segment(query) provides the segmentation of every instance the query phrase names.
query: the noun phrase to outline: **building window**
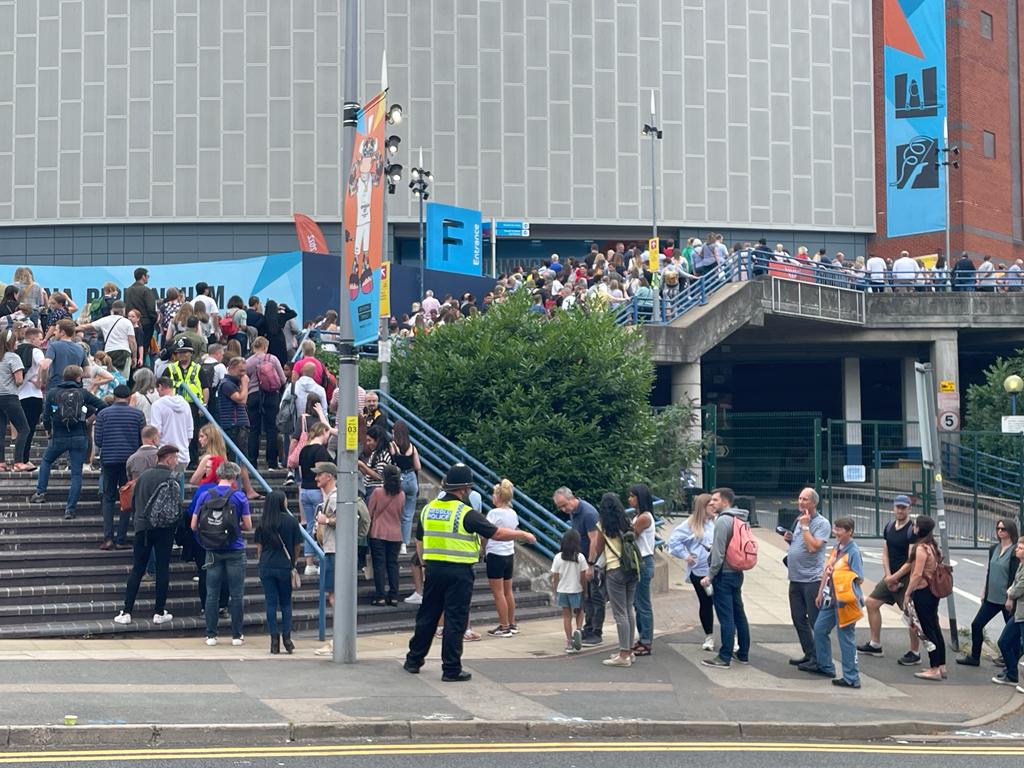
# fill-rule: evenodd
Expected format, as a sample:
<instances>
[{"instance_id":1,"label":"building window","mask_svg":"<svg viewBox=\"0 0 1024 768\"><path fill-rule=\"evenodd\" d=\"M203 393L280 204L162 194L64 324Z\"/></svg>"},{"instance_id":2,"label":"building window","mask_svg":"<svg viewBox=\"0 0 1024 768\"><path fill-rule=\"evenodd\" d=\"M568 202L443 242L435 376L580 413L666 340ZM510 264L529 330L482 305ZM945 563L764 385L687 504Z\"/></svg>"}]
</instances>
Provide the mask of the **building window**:
<instances>
[{"instance_id":1,"label":"building window","mask_svg":"<svg viewBox=\"0 0 1024 768\"><path fill-rule=\"evenodd\" d=\"M989 39L993 39L993 16L986 12L982 11L981 14L980 30L982 37Z\"/></svg>"},{"instance_id":2,"label":"building window","mask_svg":"<svg viewBox=\"0 0 1024 768\"><path fill-rule=\"evenodd\" d=\"M996 138L994 133L987 131L983 131L983 153L986 158L996 158Z\"/></svg>"}]
</instances>

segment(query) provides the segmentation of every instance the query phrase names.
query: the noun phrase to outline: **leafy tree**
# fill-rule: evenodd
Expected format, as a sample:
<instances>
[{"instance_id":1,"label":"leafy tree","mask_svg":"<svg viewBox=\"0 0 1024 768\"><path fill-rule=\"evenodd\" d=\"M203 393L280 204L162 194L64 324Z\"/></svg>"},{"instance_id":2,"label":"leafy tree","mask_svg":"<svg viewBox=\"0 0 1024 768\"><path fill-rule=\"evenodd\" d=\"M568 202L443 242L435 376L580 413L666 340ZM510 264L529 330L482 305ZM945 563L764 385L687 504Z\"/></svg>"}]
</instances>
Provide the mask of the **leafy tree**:
<instances>
[{"instance_id":1,"label":"leafy tree","mask_svg":"<svg viewBox=\"0 0 1024 768\"><path fill-rule=\"evenodd\" d=\"M1010 413L1010 396L1003 388L1004 379L1011 374L1024 375L1024 350L1017 350L1015 356L1007 358L1000 357L985 370L985 383L972 385L968 389L965 429L975 431L982 431L990 433L976 436L978 450L1013 460L1021 460L1022 437L1018 435L994 434L1001 432L1001 417ZM1024 414L1024 396L1018 395L1018 408ZM973 436L968 444L965 437L961 442L967 447L975 447Z\"/></svg>"},{"instance_id":2,"label":"leafy tree","mask_svg":"<svg viewBox=\"0 0 1024 768\"><path fill-rule=\"evenodd\" d=\"M439 327L419 339L392 365L392 393L409 408L481 461L507 476L531 496L543 502L561 484L594 501L608 489L623 493L631 482L651 477L657 428L648 401L653 378L653 361L636 330L616 325L610 313L577 310L557 314L549 320L527 312L530 300L523 291L483 315Z\"/></svg>"}]
</instances>

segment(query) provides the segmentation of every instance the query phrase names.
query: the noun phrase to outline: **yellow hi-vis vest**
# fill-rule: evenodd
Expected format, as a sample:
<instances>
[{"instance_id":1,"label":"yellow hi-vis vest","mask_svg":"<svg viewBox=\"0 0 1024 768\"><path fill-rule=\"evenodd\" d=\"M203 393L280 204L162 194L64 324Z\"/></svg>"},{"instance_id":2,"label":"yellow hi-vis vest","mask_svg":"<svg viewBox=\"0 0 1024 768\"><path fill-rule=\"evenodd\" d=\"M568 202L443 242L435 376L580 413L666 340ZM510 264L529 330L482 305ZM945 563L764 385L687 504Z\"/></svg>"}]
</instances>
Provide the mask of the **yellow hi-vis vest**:
<instances>
[{"instance_id":1,"label":"yellow hi-vis vest","mask_svg":"<svg viewBox=\"0 0 1024 768\"><path fill-rule=\"evenodd\" d=\"M170 379L176 391L180 391L183 386L188 388L195 396L199 402L203 402L203 388L199 378L200 372L200 366L195 361L191 361L189 367L183 372L177 360L167 367L167 374Z\"/></svg>"},{"instance_id":2,"label":"yellow hi-vis vest","mask_svg":"<svg viewBox=\"0 0 1024 768\"><path fill-rule=\"evenodd\" d=\"M464 515L473 508L456 499L430 501L421 512L421 521L423 529L423 557L425 561L473 564L479 560L480 541L477 535L467 531L464 525Z\"/></svg>"}]
</instances>

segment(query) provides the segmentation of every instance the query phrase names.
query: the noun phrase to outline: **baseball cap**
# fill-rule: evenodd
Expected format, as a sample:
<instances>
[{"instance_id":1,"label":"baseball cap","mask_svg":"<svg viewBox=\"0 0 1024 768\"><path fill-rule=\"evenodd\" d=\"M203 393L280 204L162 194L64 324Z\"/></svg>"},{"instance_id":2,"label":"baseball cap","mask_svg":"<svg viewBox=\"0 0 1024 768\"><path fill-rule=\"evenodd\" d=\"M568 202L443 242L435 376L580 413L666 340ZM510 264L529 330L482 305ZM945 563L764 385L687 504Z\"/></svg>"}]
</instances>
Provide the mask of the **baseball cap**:
<instances>
[{"instance_id":1,"label":"baseball cap","mask_svg":"<svg viewBox=\"0 0 1024 768\"><path fill-rule=\"evenodd\" d=\"M903 506L908 507L912 506L912 503L910 497L904 494L900 494L895 497L893 501L893 506Z\"/></svg>"}]
</instances>

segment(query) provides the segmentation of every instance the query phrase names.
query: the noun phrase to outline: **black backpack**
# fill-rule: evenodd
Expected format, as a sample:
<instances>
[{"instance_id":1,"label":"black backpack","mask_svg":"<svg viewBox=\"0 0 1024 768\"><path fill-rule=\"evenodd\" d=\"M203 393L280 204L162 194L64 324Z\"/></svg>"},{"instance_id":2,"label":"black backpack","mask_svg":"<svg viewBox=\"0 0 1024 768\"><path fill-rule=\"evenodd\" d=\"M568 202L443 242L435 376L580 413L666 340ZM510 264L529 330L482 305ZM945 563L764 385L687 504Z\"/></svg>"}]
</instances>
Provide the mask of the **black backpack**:
<instances>
[{"instance_id":1,"label":"black backpack","mask_svg":"<svg viewBox=\"0 0 1024 768\"><path fill-rule=\"evenodd\" d=\"M177 526L181 517L181 507L180 486L176 477L170 477L159 484L147 501L143 510L143 518L148 528L168 528Z\"/></svg>"},{"instance_id":2,"label":"black backpack","mask_svg":"<svg viewBox=\"0 0 1024 768\"><path fill-rule=\"evenodd\" d=\"M198 510L197 532L200 544L207 550L225 550L230 548L238 538L239 526L234 509L230 502L231 496L236 492L231 490L222 495L211 488L208 492L208 496Z\"/></svg>"},{"instance_id":3,"label":"black backpack","mask_svg":"<svg viewBox=\"0 0 1024 768\"><path fill-rule=\"evenodd\" d=\"M21 360L26 374L31 369L33 362L33 350L36 348L31 343L23 342L16 347L16 352Z\"/></svg>"},{"instance_id":4,"label":"black backpack","mask_svg":"<svg viewBox=\"0 0 1024 768\"><path fill-rule=\"evenodd\" d=\"M84 390L80 387L58 388L54 401L54 417L70 430L77 424L84 422L85 400Z\"/></svg>"}]
</instances>

